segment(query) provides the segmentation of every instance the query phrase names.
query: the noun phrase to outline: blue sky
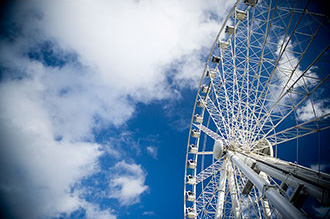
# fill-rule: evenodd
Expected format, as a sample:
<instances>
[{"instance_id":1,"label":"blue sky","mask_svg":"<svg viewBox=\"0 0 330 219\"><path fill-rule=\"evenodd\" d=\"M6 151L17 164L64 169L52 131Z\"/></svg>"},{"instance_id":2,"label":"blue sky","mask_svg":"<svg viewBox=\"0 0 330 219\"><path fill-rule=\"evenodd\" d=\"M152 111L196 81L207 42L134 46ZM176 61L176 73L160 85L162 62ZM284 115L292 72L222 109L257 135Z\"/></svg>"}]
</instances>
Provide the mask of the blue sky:
<instances>
[{"instance_id":1,"label":"blue sky","mask_svg":"<svg viewBox=\"0 0 330 219\"><path fill-rule=\"evenodd\" d=\"M0 124L1 136L0 159L0 202L2 215L17 218L181 218L183 214L183 190L185 157L189 125L197 88L206 58L224 18L233 5L233 1L135 1L64 2L45 1L3 3L0 24ZM301 162L308 166L316 163L314 159L302 155ZM284 158L292 159L288 149L279 152ZM329 149L325 148L324 154L329 154Z\"/></svg>"},{"instance_id":2,"label":"blue sky","mask_svg":"<svg viewBox=\"0 0 330 219\"><path fill-rule=\"evenodd\" d=\"M1 194L2 211L5 216L24 218L156 218L181 217L183 213L183 188L185 156L189 124L196 90L205 59L223 18L233 2L197 1L193 2L165 1L86 2L77 3L71 2L55 2L15 2L3 4L1 16L0 55L1 77L0 91L1 131Z\"/></svg>"}]
</instances>

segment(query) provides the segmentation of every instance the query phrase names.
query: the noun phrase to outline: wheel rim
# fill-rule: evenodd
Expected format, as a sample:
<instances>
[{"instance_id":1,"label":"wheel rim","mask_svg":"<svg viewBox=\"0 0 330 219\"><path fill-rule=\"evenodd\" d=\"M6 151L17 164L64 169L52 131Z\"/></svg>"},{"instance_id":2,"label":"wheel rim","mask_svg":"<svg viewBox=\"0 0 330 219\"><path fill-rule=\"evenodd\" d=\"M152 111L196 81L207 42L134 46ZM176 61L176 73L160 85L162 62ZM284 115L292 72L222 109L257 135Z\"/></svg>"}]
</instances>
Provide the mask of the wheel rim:
<instances>
[{"instance_id":1,"label":"wheel rim","mask_svg":"<svg viewBox=\"0 0 330 219\"><path fill-rule=\"evenodd\" d=\"M280 212L261 194L264 193L253 186L247 195L243 194L249 180L241 170L230 159L223 156L219 159L213 159L213 141L220 139L228 150L267 156L277 156L277 147L289 143L294 142L303 137L320 131L329 128L329 112L325 105L320 112L320 102L316 95L323 95L320 88L326 84L329 74L323 73L321 67L330 67L328 51L330 45L318 45L317 40L329 35L329 23L327 17L321 13L311 12L311 5L307 2L285 1L263 1L253 5L247 5L242 2L237 1L228 15L214 43L201 79L194 107L190 128L186 158L184 193L184 205L185 217L208 218L219 217L219 210L221 216L237 218L244 217L281 217ZM290 199L288 189L284 190L277 179L261 171L258 175L271 185L278 189L285 198ZM295 161L299 160L298 152L299 148L297 143ZM191 149L191 145L196 145L195 151Z\"/></svg>"}]
</instances>

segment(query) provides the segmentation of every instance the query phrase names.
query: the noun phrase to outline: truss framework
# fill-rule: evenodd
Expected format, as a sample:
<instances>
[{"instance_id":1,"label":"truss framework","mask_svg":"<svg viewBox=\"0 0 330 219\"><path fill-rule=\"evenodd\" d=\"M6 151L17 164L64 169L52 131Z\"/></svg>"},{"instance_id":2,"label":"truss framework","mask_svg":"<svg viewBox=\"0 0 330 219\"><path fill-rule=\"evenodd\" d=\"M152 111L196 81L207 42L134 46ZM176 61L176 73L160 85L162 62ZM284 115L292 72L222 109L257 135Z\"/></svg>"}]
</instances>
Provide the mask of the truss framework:
<instances>
[{"instance_id":1,"label":"truss framework","mask_svg":"<svg viewBox=\"0 0 330 219\"><path fill-rule=\"evenodd\" d=\"M306 215L302 208L307 197L312 197L324 206L329 206L329 175L301 166L277 159L277 147L285 147L289 144L296 144L296 160L298 162L299 140L330 128L330 113L323 87L328 83L330 63L329 50L330 44L323 44L319 42L322 37L330 35L329 19L323 14L312 11L308 1L282 0L280 1L262 1L256 4L249 0L247 5L237 0L220 30L207 61L200 84L194 107L187 148L184 190L185 194L184 211L185 218L227 218L260 217L268 218L279 217L302 217ZM212 148L215 141L223 142L223 150L226 154L219 160L214 159ZM320 151L318 143L311 146ZM186 193L191 191L189 198ZM191 150L191 144L195 149Z\"/></svg>"}]
</instances>

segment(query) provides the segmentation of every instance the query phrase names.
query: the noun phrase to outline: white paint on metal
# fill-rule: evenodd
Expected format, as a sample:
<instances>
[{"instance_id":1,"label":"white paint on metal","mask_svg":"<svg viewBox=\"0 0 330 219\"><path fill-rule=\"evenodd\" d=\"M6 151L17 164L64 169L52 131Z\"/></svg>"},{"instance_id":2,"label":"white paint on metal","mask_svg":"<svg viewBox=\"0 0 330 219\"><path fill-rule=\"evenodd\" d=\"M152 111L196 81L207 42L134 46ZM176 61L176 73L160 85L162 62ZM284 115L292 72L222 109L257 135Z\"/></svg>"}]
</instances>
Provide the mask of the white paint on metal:
<instances>
[{"instance_id":1,"label":"white paint on metal","mask_svg":"<svg viewBox=\"0 0 330 219\"><path fill-rule=\"evenodd\" d=\"M218 191L218 195L216 211L215 219L219 219L223 217L223 212L225 196L225 192L227 175L227 169L228 161L229 160L225 159L221 167L220 174L219 186Z\"/></svg>"}]
</instances>

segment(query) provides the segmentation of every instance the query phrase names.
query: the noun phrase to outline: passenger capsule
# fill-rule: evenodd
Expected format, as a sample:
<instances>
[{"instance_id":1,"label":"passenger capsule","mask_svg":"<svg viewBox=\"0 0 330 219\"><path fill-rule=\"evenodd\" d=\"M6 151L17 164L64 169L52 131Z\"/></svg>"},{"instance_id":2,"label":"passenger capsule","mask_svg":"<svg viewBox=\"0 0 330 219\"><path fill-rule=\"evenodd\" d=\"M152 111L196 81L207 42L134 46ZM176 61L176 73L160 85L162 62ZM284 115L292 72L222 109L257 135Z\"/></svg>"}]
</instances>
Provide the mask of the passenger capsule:
<instances>
[{"instance_id":1,"label":"passenger capsule","mask_svg":"<svg viewBox=\"0 0 330 219\"><path fill-rule=\"evenodd\" d=\"M197 166L197 162L191 159L189 160L188 161L188 168L193 169L195 169Z\"/></svg>"},{"instance_id":2,"label":"passenger capsule","mask_svg":"<svg viewBox=\"0 0 330 219\"><path fill-rule=\"evenodd\" d=\"M197 145L191 144L189 147L189 153L195 154L198 153L198 149Z\"/></svg>"},{"instance_id":3,"label":"passenger capsule","mask_svg":"<svg viewBox=\"0 0 330 219\"><path fill-rule=\"evenodd\" d=\"M245 20L247 16L247 12L246 11L236 10L235 13L235 19L240 20Z\"/></svg>"},{"instance_id":4,"label":"passenger capsule","mask_svg":"<svg viewBox=\"0 0 330 219\"><path fill-rule=\"evenodd\" d=\"M195 129L193 130L192 131L192 137L197 138L201 137L200 136L200 131Z\"/></svg>"},{"instance_id":5,"label":"passenger capsule","mask_svg":"<svg viewBox=\"0 0 330 219\"><path fill-rule=\"evenodd\" d=\"M216 70L212 69L213 70L208 70L206 74L206 76L212 79L214 79L216 76Z\"/></svg>"},{"instance_id":6,"label":"passenger capsule","mask_svg":"<svg viewBox=\"0 0 330 219\"><path fill-rule=\"evenodd\" d=\"M196 178L190 175L188 175L187 178L187 184L191 185L195 185L196 183Z\"/></svg>"},{"instance_id":7,"label":"passenger capsule","mask_svg":"<svg viewBox=\"0 0 330 219\"><path fill-rule=\"evenodd\" d=\"M204 108L205 106L206 105L204 100L199 100L198 102L198 106Z\"/></svg>"},{"instance_id":8,"label":"passenger capsule","mask_svg":"<svg viewBox=\"0 0 330 219\"><path fill-rule=\"evenodd\" d=\"M190 207L189 206L186 210L186 214L187 218L196 218L197 216L197 215L194 209Z\"/></svg>"},{"instance_id":9,"label":"passenger capsule","mask_svg":"<svg viewBox=\"0 0 330 219\"><path fill-rule=\"evenodd\" d=\"M203 92L201 93L206 93L209 87L207 85L203 85L201 91Z\"/></svg>"},{"instance_id":10,"label":"passenger capsule","mask_svg":"<svg viewBox=\"0 0 330 219\"><path fill-rule=\"evenodd\" d=\"M225 33L233 35L234 33L235 35L235 27L233 26L226 26Z\"/></svg>"},{"instance_id":11,"label":"passenger capsule","mask_svg":"<svg viewBox=\"0 0 330 219\"><path fill-rule=\"evenodd\" d=\"M195 115L194 116L194 121L197 123L202 123L203 119L203 117L197 114Z\"/></svg>"},{"instance_id":12,"label":"passenger capsule","mask_svg":"<svg viewBox=\"0 0 330 219\"><path fill-rule=\"evenodd\" d=\"M192 191L187 191L186 196L187 200L192 202L195 201L195 193L191 192Z\"/></svg>"},{"instance_id":13,"label":"passenger capsule","mask_svg":"<svg viewBox=\"0 0 330 219\"><path fill-rule=\"evenodd\" d=\"M221 51L225 52L223 51L226 51L229 45L229 42L225 41L220 41L219 45L219 49L220 47Z\"/></svg>"}]
</instances>

